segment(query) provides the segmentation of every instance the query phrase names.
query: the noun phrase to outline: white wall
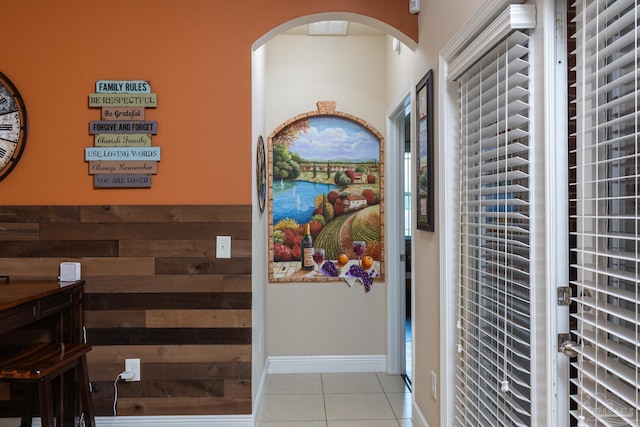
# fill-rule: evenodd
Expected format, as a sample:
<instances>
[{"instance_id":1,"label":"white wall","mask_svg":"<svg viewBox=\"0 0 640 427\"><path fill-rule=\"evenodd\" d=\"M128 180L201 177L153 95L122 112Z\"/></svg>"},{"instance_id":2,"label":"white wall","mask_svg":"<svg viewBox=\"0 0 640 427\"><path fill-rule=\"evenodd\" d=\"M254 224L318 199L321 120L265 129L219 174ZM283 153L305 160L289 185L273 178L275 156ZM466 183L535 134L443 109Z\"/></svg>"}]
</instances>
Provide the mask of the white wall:
<instances>
[{"instance_id":1,"label":"white wall","mask_svg":"<svg viewBox=\"0 0 640 427\"><path fill-rule=\"evenodd\" d=\"M259 209L254 181L252 181L254 187L252 201L252 307L252 398L255 403L261 376L265 366L266 354L264 342L266 331L266 266L264 262L266 255L266 212L261 215ZM252 53L252 153L256 153L258 136L262 136L266 146L265 123L264 113L265 109L265 85L264 81L266 57L264 45ZM256 172L255 155L251 158L253 177Z\"/></svg>"},{"instance_id":2,"label":"white wall","mask_svg":"<svg viewBox=\"0 0 640 427\"><path fill-rule=\"evenodd\" d=\"M434 143L435 157L434 184L435 232L416 231L414 218L412 246L412 268L414 311L414 351L413 390L416 405L427 424L431 426L441 426L440 390L441 364L440 331L444 328L440 323L440 259L439 240L440 236L438 207L441 196L439 192L439 166L437 160L439 155L438 126L439 116L438 107L438 80L440 73L438 66L439 52L450 39L482 5L482 0L422 1L422 9L419 15L419 44L417 50L413 52L403 46L399 55L388 50L387 67L388 79L386 84L390 101L396 98L409 81L418 82L430 68L434 70L435 139ZM431 371L437 375L437 388L436 399L431 395Z\"/></svg>"},{"instance_id":3,"label":"white wall","mask_svg":"<svg viewBox=\"0 0 640 427\"><path fill-rule=\"evenodd\" d=\"M286 120L302 112L316 110L316 102L322 100L332 100L337 102L337 110L353 114L365 120L384 135L386 106L385 93L386 75L385 62L385 36L314 37L294 35L275 36L268 44L267 59L266 95L267 109L266 113L267 129L273 130Z\"/></svg>"},{"instance_id":4,"label":"white wall","mask_svg":"<svg viewBox=\"0 0 640 427\"><path fill-rule=\"evenodd\" d=\"M267 43L266 80L266 129L269 134L284 122L300 113L317 110L316 102L323 100L336 101L338 111L352 114L366 121L384 135L386 119L386 81L385 60L386 36L316 37L286 35L276 37ZM348 287L346 283L276 283L267 285L267 356L386 355L386 287L384 283L375 282L370 293L365 294L361 286Z\"/></svg>"}]
</instances>

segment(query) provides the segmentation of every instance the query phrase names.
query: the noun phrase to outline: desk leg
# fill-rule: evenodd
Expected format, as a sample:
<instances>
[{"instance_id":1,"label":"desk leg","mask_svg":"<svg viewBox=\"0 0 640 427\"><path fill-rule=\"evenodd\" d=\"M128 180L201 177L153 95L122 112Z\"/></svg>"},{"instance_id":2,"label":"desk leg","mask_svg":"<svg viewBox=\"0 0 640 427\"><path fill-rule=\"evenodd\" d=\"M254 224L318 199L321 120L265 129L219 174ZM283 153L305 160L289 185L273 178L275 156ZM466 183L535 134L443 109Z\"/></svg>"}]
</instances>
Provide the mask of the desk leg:
<instances>
[{"instance_id":1,"label":"desk leg","mask_svg":"<svg viewBox=\"0 0 640 427\"><path fill-rule=\"evenodd\" d=\"M60 412L58 416L62 426L65 427L75 427L75 419L77 404L76 406L77 401L78 391L75 385L75 380L74 376L75 368L61 375L60 394L59 395L61 399L59 409L60 407Z\"/></svg>"},{"instance_id":2,"label":"desk leg","mask_svg":"<svg viewBox=\"0 0 640 427\"><path fill-rule=\"evenodd\" d=\"M23 396L22 415L20 427L32 427L33 406L33 402L34 390L36 389L36 385L31 383L25 383L23 389Z\"/></svg>"},{"instance_id":3,"label":"desk leg","mask_svg":"<svg viewBox=\"0 0 640 427\"><path fill-rule=\"evenodd\" d=\"M83 356L80 361L78 385L81 398L82 410L84 414L85 426L88 427L95 427L95 419L92 398L89 387L89 377L87 361L85 356Z\"/></svg>"},{"instance_id":4,"label":"desk leg","mask_svg":"<svg viewBox=\"0 0 640 427\"><path fill-rule=\"evenodd\" d=\"M39 382L39 387L40 413L42 425L44 427L54 427L53 393L51 379L47 377L43 379Z\"/></svg>"}]
</instances>

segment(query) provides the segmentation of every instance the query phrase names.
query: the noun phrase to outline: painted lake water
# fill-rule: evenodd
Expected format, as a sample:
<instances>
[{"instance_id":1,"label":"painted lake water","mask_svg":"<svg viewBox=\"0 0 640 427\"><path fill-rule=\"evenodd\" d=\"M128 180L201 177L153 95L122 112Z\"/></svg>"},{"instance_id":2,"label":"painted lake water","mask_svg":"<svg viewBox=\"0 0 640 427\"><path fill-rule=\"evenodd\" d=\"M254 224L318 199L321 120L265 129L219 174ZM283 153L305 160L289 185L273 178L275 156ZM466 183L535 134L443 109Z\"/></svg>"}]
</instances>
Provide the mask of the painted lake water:
<instances>
[{"instance_id":1,"label":"painted lake water","mask_svg":"<svg viewBox=\"0 0 640 427\"><path fill-rule=\"evenodd\" d=\"M281 219L290 218L296 220L300 225L309 222L315 209L314 203L316 196L323 193L327 194L332 190L342 188L333 184L315 183L304 181L300 181L283 180L273 182L273 225L277 224Z\"/></svg>"}]
</instances>

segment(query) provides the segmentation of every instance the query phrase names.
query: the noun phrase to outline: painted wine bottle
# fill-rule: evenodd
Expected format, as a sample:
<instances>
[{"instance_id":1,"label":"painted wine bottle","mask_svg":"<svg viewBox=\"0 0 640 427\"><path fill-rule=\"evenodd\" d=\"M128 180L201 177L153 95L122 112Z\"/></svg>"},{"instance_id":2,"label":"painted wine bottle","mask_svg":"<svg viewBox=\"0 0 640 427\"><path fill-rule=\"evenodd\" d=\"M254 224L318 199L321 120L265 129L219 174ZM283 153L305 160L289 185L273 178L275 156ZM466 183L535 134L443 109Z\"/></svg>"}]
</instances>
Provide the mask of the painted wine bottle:
<instances>
[{"instance_id":1,"label":"painted wine bottle","mask_svg":"<svg viewBox=\"0 0 640 427\"><path fill-rule=\"evenodd\" d=\"M310 233L310 225L307 223L305 227L305 234L301 241L301 268L305 270L312 270L314 265L313 256L313 241L312 237Z\"/></svg>"}]
</instances>

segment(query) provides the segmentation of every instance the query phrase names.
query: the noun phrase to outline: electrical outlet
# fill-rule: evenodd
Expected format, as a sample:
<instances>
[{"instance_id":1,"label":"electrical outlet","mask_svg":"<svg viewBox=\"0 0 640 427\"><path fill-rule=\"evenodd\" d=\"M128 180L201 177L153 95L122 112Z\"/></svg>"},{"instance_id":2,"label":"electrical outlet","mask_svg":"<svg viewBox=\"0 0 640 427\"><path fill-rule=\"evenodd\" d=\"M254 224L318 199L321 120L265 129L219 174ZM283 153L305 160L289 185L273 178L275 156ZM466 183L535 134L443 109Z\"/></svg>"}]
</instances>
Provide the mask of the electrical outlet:
<instances>
[{"instance_id":1,"label":"electrical outlet","mask_svg":"<svg viewBox=\"0 0 640 427\"><path fill-rule=\"evenodd\" d=\"M431 371L431 394L433 398L437 400L437 376L435 372L433 371Z\"/></svg>"},{"instance_id":2,"label":"electrical outlet","mask_svg":"<svg viewBox=\"0 0 640 427\"><path fill-rule=\"evenodd\" d=\"M125 371L128 371L133 373L134 374L133 378L126 380L127 381L140 381L140 359L125 359Z\"/></svg>"}]
</instances>

